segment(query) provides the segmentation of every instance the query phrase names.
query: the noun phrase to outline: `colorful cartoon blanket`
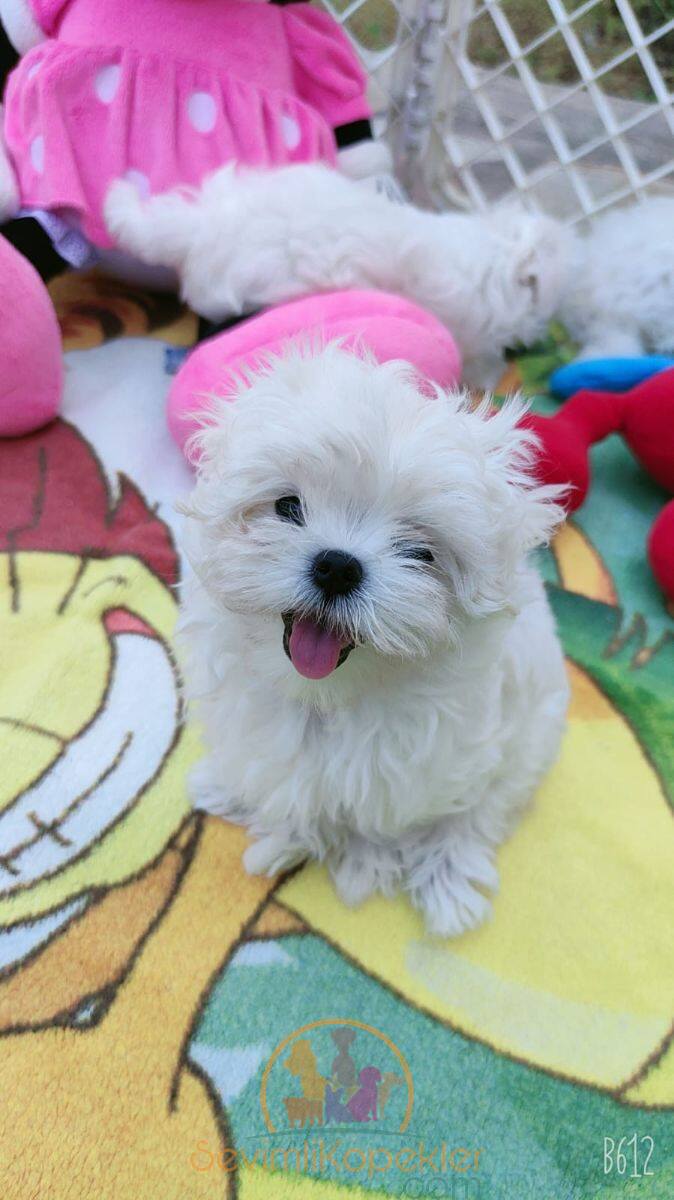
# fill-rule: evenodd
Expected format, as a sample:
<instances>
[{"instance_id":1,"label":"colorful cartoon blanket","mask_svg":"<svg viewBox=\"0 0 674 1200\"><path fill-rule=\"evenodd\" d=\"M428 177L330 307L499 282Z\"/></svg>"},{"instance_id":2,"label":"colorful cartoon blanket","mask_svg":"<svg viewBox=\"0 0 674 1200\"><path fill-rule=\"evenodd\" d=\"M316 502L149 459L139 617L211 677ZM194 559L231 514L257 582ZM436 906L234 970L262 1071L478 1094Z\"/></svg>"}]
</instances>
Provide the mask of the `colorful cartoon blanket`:
<instances>
[{"instance_id":1,"label":"colorful cartoon blanket","mask_svg":"<svg viewBox=\"0 0 674 1200\"><path fill-rule=\"evenodd\" d=\"M241 870L242 832L189 811L184 778L200 747L182 706L172 640L181 567L174 502L189 488L189 474L164 429L167 346L191 343L196 323L169 298L138 295L114 284L70 278L54 285L69 359L65 418L31 437L0 443L0 1172L2 1200L185 1200L235 1196L245 1200L354 1200L372 1196L446 1197L482 1200L591 1200L674 1196L673 936L674 894L674 622L650 578L643 550L646 530L662 500L616 438L595 450L596 483L588 503L541 561L568 657L574 697L563 754L526 819L500 855L502 885L491 924L452 943L432 940L405 901L374 900L355 913L340 906L322 869L311 865L280 881L250 879ZM545 348L513 365L509 378L534 388L566 351L558 330Z\"/></svg>"}]
</instances>

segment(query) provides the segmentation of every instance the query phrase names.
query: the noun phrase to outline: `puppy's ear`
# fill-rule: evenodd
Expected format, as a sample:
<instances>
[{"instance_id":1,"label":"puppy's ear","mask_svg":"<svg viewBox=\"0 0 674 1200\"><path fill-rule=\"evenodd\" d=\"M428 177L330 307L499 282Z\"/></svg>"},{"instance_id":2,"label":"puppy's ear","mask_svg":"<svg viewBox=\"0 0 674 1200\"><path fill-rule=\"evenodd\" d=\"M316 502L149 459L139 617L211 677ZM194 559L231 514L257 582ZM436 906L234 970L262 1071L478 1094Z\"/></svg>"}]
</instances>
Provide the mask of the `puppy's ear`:
<instances>
[{"instance_id":1,"label":"puppy's ear","mask_svg":"<svg viewBox=\"0 0 674 1200\"><path fill-rule=\"evenodd\" d=\"M190 436L185 447L186 456L196 471L199 479L217 474L223 469L231 453L232 435L237 413L234 399L215 396L204 398L199 410L189 415L191 420L197 423L198 427Z\"/></svg>"},{"instance_id":2,"label":"puppy's ear","mask_svg":"<svg viewBox=\"0 0 674 1200\"><path fill-rule=\"evenodd\" d=\"M490 226L497 244L501 245L502 263L499 269L506 272L514 293L510 296L509 305L521 305L524 313L529 313L529 324L521 327L522 313L517 328L518 334L526 340L538 333L559 308L574 266L577 240L575 234L561 223L545 215L527 211L521 205L510 203L490 213Z\"/></svg>"},{"instance_id":3,"label":"puppy's ear","mask_svg":"<svg viewBox=\"0 0 674 1200\"><path fill-rule=\"evenodd\" d=\"M522 219L514 252L513 272L518 287L529 294L531 304L542 324L550 319L559 309L567 284L573 261L575 239L570 230L549 217L526 214Z\"/></svg>"},{"instance_id":4,"label":"puppy's ear","mask_svg":"<svg viewBox=\"0 0 674 1200\"><path fill-rule=\"evenodd\" d=\"M533 548L547 544L565 516L561 503L566 491L564 487L540 483L537 476L537 465L540 443L535 433L522 422L528 408L527 402L518 395L507 398L500 410L494 410L488 397L476 413L484 420L491 485L500 516L499 531L504 547L516 561Z\"/></svg>"}]
</instances>

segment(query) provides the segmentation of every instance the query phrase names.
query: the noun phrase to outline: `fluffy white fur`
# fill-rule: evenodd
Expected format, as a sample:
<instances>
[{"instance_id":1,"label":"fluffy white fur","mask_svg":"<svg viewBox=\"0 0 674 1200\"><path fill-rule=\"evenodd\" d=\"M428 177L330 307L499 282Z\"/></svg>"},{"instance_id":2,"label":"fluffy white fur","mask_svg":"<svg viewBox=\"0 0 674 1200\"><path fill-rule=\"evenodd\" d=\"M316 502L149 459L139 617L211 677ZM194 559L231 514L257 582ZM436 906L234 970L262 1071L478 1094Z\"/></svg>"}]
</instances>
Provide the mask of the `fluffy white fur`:
<instances>
[{"instance_id":1,"label":"fluffy white fur","mask_svg":"<svg viewBox=\"0 0 674 1200\"><path fill-rule=\"evenodd\" d=\"M561 316L572 335L581 345L580 358L639 355L648 352L674 353L674 199L662 197L625 208L619 208L598 219L589 234L578 243L576 265L570 277L570 285L561 310Z\"/></svg>"},{"instance_id":2,"label":"fluffy white fur","mask_svg":"<svg viewBox=\"0 0 674 1200\"><path fill-rule=\"evenodd\" d=\"M433 932L449 937L481 922L490 910L488 895L497 885L495 853L557 754L567 705L567 685L562 656L540 578L526 562L527 551L547 540L560 517L556 490L535 485L530 476L531 436L516 426L523 406L516 400L489 418L486 404L474 412L464 394L424 396L404 364L364 361L334 345L293 351L244 383L234 402L214 401L213 413L198 440L198 480L187 509L188 552L196 573L184 596L182 623L188 685L209 749L192 778L195 804L248 826L254 840L244 856L249 873L275 873L310 855L326 862L344 902L356 905L371 893L406 890ZM284 652L282 613L320 616L356 643L348 659L324 680L310 681L298 674ZM322 602L309 573L312 557L326 549L344 550L360 559L366 575L359 590L330 604ZM274 503L285 494L302 497L303 525L280 519ZM431 549L433 564L407 557L410 546Z\"/></svg>"},{"instance_id":3,"label":"fluffy white fur","mask_svg":"<svg viewBox=\"0 0 674 1200\"><path fill-rule=\"evenodd\" d=\"M437 315L455 336L465 359L465 378L470 385L491 386L500 376L504 347L534 341L559 305L570 257L570 235L553 220L508 207L483 216L425 212L408 205L400 205L322 165L304 164L268 171L244 171L230 165L211 175L196 194L167 193L144 201L129 181L117 181L107 195L106 218L111 233L122 248L146 262L173 267L179 274L184 298L197 312L213 320L318 291L339 288L373 287L406 295Z\"/></svg>"}]
</instances>

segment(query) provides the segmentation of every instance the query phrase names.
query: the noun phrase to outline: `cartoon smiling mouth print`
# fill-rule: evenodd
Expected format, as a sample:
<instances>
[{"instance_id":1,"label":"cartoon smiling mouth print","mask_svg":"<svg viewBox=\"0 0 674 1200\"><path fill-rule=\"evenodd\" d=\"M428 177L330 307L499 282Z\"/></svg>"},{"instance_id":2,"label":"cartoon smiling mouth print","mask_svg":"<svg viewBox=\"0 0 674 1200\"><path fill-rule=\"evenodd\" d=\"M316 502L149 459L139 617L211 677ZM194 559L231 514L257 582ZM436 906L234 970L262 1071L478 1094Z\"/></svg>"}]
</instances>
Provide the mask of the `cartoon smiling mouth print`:
<instances>
[{"instance_id":1,"label":"cartoon smiling mouth print","mask_svg":"<svg viewBox=\"0 0 674 1200\"><path fill-rule=\"evenodd\" d=\"M179 567L169 531L130 482L122 478L116 498L89 446L67 424L59 423L43 432L0 448L0 467L17 481L0 519L0 861L0 927L35 919L98 887L122 881L157 857L186 816L185 750L191 740L181 707L179 674L169 645L177 615L173 590Z\"/></svg>"},{"instance_id":2,"label":"cartoon smiling mouth print","mask_svg":"<svg viewBox=\"0 0 674 1200\"><path fill-rule=\"evenodd\" d=\"M57 758L35 783L23 790L0 816L0 895L13 893L39 879L46 879L73 861L129 810L160 771L175 742L182 720L176 669L165 646L148 625L119 609L107 613L102 622L110 640L110 675L103 701L89 724L73 738L64 738L54 729L41 729L32 724L0 715L6 733L33 734L60 748ZM148 707L147 680L152 680L153 703Z\"/></svg>"}]
</instances>

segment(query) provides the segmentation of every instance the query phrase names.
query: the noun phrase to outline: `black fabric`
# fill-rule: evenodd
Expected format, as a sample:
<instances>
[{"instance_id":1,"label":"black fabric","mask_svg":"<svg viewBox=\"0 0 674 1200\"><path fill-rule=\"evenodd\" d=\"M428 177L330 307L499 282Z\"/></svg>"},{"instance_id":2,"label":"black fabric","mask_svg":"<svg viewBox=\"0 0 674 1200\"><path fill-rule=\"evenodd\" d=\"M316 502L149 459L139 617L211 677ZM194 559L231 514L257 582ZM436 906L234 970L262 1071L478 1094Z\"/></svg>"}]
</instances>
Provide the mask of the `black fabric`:
<instances>
[{"instance_id":1,"label":"black fabric","mask_svg":"<svg viewBox=\"0 0 674 1200\"><path fill-rule=\"evenodd\" d=\"M233 328L239 324L244 322L260 313L263 309L260 309L245 313L233 315L219 322L214 322L204 317L199 316L197 340L200 343L228 330Z\"/></svg>"},{"instance_id":2,"label":"black fabric","mask_svg":"<svg viewBox=\"0 0 674 1200\"><path fill-rule=\"evenodd\" d=\"M55 249L51 240L37 220L31 217L13 219L0 228L0 234L16 248L33 265L45 283L56 276L70 269L70 265Z\"/></svg>"},{"instance_id":3,"label":"black fabric","mask_svg":"<svg viewBox=\"0 0 674 1200\"><path fill-rule=\"evenodd\" d=\"M373 138L373 132L371 123L369 119L361 119L356 121L351 122L336 127L334 131L338 148L342 149L348 146Z\"/></svg>"}]
</instances>

